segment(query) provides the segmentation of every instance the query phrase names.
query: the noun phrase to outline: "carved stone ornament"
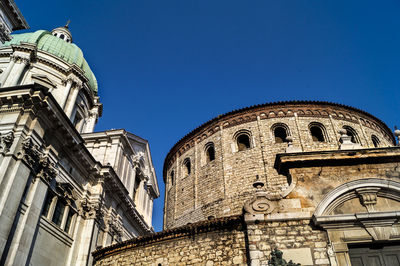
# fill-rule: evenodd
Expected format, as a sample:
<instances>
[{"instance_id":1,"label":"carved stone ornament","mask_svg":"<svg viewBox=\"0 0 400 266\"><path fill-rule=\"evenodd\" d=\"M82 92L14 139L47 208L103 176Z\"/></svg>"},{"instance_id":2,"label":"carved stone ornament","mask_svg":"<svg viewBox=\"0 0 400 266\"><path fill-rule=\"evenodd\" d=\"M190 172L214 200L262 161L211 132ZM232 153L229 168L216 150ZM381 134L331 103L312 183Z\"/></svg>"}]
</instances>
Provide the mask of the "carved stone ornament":
<instances>
[{"instance_id":1,"label":"carved stone ornament","mask_svg":"<svg viewBox=\"0 0 400 266\"><path fill-rule=\"evenodd\" d=\"M31 139L29 138L24 140L22 144L23 155L23 159L30 167L32 171L36 178L40 178L46 182L50 183L57 175L56 167L55 167L54 163L50 162L49 158L48 158L47 154L43 153L38 145L34 145ZM32 180L35 181L36 179Z\"/></svg>"},{"instance_id":2,"label":"carved stone ornament","mask_svg":"<svg viewBox=\"0 0 400 266\"><path fill-rule=\"evenodd\" d=\"M104 212L102 211L100 202L89 202L89 200L87 199L85 199L80 202L79 214L86 219L91 219L102 220L104 216Z\"/></svg>"},{"instance_id":3,"label":"carved stone ornament","mask_svg":"<svg viewBox=\"0 0 400 266\"><path fill-rule=\"evenodd\" d=\"M10 33L9 29L6 27L2 21L0 21L0 39L2 42L9 41L12 39Z\"/></svg>"},{"instance_id":4,"label":"carved stone ornament","mask_svg":"<svg viewBox=\"0 0 400 266\"><path fill-rule=\"evenodd\" d=\"M10 56L11 60L12 60L16 63L22 63L26 65L30 64L30 58L29 56L17 55L12 55Z\"/></svg>"},{"instance_id":5,"label":"carved stone ornament","mask_svg":"<svg viewBox=\"0 0 400 266\"><path fill-rule=\"evenodd\" d=\"M115 235L119 237L122 237L122 231L123 233L122 226L118 220L119 219L113 219L111 216L108 220L108 228L109 232L110 232Z\"/></svg>"},{"instance_id":6,"label":"carved stone ornament","mask_svg":"<svg viewBox=\"0 0 400 266\"><path fill-rule=\"evenodd\" d=\"M261 182L257 180L253 185L257 189L255 193L255 197L245 203L244 208L245 212L252 214L267 214L271 213L275 209L277 204L273 200L267 191L266 191L261 188L265 185Z\"/></svg>"},{"instance_id":7,"label":"carved stone ornament","mask_svg":"<svg viewBox=\"0 0 400 266\"><path fill-rule=\"evenodd\" d=\"M380 189L381 188L358 188L357 190L356 188L356 193L358 196L360 200L360 203L366 208L368 212L372 212L375 211L374 206L375 205L377 204L377 194Z\"/></svg>"},{"instance_id":8,"label":"carved stone ornament","mask_svg":"<svg viewBox=\"0 0 400 266\"><path fill-rule=\"evenodd\" d=\"M0 142L0 152L2 153L6 153L10 151L10 148L13 143L14 139L14 135L12 131L9 132L5 134L1 135Z\"/></svg>"}]
</instances>

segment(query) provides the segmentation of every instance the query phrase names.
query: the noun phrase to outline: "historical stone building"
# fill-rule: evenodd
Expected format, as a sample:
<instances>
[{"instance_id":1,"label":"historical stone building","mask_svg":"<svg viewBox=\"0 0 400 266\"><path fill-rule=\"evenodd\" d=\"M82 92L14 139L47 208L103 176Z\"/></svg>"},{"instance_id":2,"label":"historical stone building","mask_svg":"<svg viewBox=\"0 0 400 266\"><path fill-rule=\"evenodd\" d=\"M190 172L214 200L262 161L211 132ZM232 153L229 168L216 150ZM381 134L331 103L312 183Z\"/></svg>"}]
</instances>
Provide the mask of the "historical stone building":
<instances>
[{"instance_id":1,"label":"historical stone building","mask_svg":"<svg viewBox=\"0 0 400 266\"><path fill-rule=\"evenodd\" d=\"M157 181L147 141L124 130L111 130L103 132L92 132L102 112L102 105L97 94L98 84L80 48L74 44L69 27L59 27L50 32L43 30L15 35L0 48L0 237L0 265L92 265L91 252L97 248L154 232L151 225L153 200L159 196Z\"/></svg>"},{"instance_id":2,"label":"historical stone building","mask_svg":"<svg viewBox=\"0 0 400 266\"><path fill-rule=\"evenodd\" d=\"M17 6L13 0L4 0L0 2L0 42L3 43L7 41L11 40L11 32L17 30L27 29L29 27L23 16Z\"/></svg>"},{"instance_id":3,"label":"historical stone building","mask_svg":"<svg viewBox=\"0 0 400 266\"><path fill-rule=\"evenodd\" d=\"M283 252L283 258L304 265L400 265L400 212L400 150L391 131L382 121L363 111L343 105L325 102L294 101L273 103L254 106L234 111L217 117L195 129L180 140L170 151L165 160L163 176L165 184L164 231L133 239L96 250L93 254L97 265L231 265L267 265L272 251L276 248Z\"/></svg>"}]
</instances>

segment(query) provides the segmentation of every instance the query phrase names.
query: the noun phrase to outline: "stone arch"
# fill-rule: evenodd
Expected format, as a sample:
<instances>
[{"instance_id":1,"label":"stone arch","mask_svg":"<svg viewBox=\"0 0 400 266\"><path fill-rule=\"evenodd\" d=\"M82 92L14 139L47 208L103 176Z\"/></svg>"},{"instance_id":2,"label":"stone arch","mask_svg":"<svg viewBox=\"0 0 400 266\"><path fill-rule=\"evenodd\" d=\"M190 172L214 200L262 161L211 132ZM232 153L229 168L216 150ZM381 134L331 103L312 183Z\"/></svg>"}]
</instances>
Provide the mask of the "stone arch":
<instances>
[{"instance_id":1,"label":"stone arch","mask_svg":"<svg viewBox=\"0 0 400 266\"><path fill-rule=\"evenodd\" d=\"M373 243L383 243L389 245L395 243L400 239L399 233L400 229L398 222L400 216L398 211L400 204L400 183L392 180L375 178L367 178L350 181L339 186L328 193L319 204L316 209L312 218L315 225L327 231L329 241L328 245L329 249L328 253L331 265L351 265L350 250L354 244L362 244L369 247ZM331 214L335 208L347 203L355 204L359 200L359 206L364 206L363 210L359 212L337 214ZM376 203L382 200L391 207L384 209L373 207L379 205Z\"/></svg>"},{"instance_id":2,"label":"stone arch","mask_svg":"<svg viewBox=\"0 0 400 266\"><path fill-rule=\"evenodd\" d=\"M192 167L190 158L188 157L184 159L182 165L182 169L183 177L190 175L192 171Z\"/></svg>"},{"instance_id":3,"label":"stone arch","mask_svg":"<svg viewBox=\"0 0 400 266\"><path fill-rule=\"evenodd\" d=\"M328 137L328 135L325 127L322 123L318 122L311 122L308 127L309 127L309 131L312 139L314 142L329 142Z\"/></svg>"},{"instance_id":4,"label":"stone arch","mask_svg":"<svg viewBox=\"0 0 400 266\"><path fill-rule=\"evenodd\" d=\"M379 195L383 197L392 199L400 202L400 183L391 180L374 178L368 178L366 179L360 179L348 182L339 186L328 193L324 198L318 205L314 213L315 217L323 216L327 216L335 208L346 201L360 196L362 202L362 194L367 192L372 193L379 193Z\"/></svg>"},{"instance_id":5,"label":"stone arch","mask_svg":"<svg viewBox=\"0 0 400 266\"><path fill-rule=\"evenodd\" d=\"M215 160L215 147L213 142L209 142L204 146L205 162L206 163L207 163Z\"/></svg>"},{"instance_id":6,"label":"stone arch","mask_svg":"<svg viewBox=\"0 0 400 266\"><path fill-rule=\"evenodd\" d=\"M275 143L282 143L287 142L286 137L291 135L290 132L289 128L286 124L282 123L276 123L271 126L271 132L273 137L275 141Z\"/></svg>"},{"instance_id":7,"label":"stone arch","mask_svg":"<svg viewBox=\"0 0 400 266\"><path fill-rule=\"evenodd\" d=\"M250 149L254 147L252 139L252 136L251 131L244 129L243 129L236 132L233 137L236 143L236 145L237 151L241 151Z\"/></svg>"},{"instance_id":8,"label":"stone arch","mask_svg":"<svg viewBox=\"0 0 400 266\"><path fill-rule=\"evenodd\" d=\"M351 141L352 143L356 143L361 144L360 138L357 132L353 127L346 125L345 124L342 128L347 130L347 135L351 137Z\"/></svg>"}]
</instances>

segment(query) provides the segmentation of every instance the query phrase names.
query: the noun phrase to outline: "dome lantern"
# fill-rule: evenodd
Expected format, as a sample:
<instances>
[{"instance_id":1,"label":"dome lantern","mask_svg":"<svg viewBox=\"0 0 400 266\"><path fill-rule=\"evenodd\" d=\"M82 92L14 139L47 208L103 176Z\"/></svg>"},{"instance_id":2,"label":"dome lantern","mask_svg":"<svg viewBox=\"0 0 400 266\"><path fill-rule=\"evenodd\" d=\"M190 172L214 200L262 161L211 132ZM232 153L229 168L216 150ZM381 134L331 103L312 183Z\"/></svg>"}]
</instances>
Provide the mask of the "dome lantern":
<instances>
[{"instance_id":1,"label":"dome lantern","mask_svg":"<svg viewBox=\"0 0 400 266\"><path fill-rule=\"evenodd\" d=\"M65 26L56 28L51 31L52 35L53 35L69 43L72 43L72 37L71 33L68 28L68 26L70 22L70 20L68 20L66 25Z\"/></svg>"}]
</instances>

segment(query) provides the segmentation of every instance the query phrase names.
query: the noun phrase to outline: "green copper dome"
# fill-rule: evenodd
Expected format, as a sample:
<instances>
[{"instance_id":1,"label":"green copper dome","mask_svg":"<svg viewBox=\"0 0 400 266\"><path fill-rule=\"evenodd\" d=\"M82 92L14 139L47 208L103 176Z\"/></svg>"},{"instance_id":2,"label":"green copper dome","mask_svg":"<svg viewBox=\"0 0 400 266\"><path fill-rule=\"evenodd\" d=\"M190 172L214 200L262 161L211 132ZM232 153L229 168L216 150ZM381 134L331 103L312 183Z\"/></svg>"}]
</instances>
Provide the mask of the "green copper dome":
<instances>
[{"instance_id":1,"label":"green copper dome","mask_svg":"<svg viewBox=\"0 0 400 266\"><path fill-rule=\"evenodd\" d=\"M84 75L88 78L91 89L97 94L98 88L97 81L94 75L85 59L84 59L82 51L79 47L72 43L64 41L64 40L52 35L51 32L44 30L40 30L31 33L15 34L12 35L13 39L5 43L2 47L14 45L18 45L24 43L36 44L38 50L44 51L49 53L71 64L75 64L79 67L84 71Z\"/></svg>"}]
</instances>

